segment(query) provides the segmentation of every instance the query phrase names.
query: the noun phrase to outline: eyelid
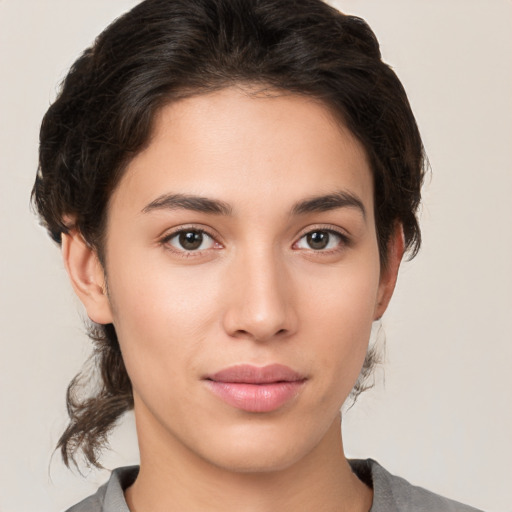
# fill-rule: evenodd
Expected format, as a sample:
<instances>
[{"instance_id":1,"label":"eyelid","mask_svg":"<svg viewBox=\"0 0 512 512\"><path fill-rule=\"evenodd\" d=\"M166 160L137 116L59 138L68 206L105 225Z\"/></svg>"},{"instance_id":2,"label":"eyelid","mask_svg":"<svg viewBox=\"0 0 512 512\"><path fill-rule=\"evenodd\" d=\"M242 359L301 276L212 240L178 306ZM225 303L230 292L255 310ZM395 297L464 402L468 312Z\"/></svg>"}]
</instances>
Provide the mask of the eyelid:
<instances>
[{"instance_id":1,"label":"eyelid","mask_svg":"<svg viewBox=\"0 0 512 512\"><path fill-rule=\"evenodd\" d=\"M332 224L324 224L320 223L318 224L314 224L310 225L300 230L296 237L298 239L309 233L316 231L327 231L332 232L339 235L344 238L348 239L352 236L347 230L343 228L338 225Z\"/></svg>"},{"instance_id":2,"label":"eyelid","mask_svg":"<svg viewBox=\"0 0 512 512\"><path fill-rule=\"evenodd\" d=\"M317 225L311 225L304 229L297 235L296 240L293 244L294 246L301 240L306 236L311 233L317 231L323 231L334 234L340 238L342 247L333 249L321 250L309 249L309 251L316 253L330 253L342 250L343 247L347 247L351 245L352 241L350 236L347 231L340 227L335 225L327 224L319 224ZM297 249L300 250L304 250L308 251L308 249Z\"/></svg>"},{"instance_id":3,"label":"eyelid","mask_svg":"<svg viewBox=\"0 0 512 512\"><path fill-rule=\"evenodd\" d=\"M158 238L158 243L163 246L168 250L182 257L190 257L199 256L208 251L219 249L221 247L215 247L193 251L181 250L173 246L169 242L170 240L183 232L192 231L196 231L204 234L212 239L215 245L224 245L218 240L220 237L205 226L192 224L183 225L177 226L167 231Z\"/></svg>"}]
</instances>

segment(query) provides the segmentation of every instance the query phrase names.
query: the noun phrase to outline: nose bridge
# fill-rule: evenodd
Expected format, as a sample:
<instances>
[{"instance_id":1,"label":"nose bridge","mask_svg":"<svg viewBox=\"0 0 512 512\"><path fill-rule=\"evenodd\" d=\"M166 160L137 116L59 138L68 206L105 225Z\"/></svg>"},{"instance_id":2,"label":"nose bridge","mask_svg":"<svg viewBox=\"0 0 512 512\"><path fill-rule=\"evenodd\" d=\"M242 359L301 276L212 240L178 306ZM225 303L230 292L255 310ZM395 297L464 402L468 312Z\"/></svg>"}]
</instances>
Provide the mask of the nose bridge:
<instances>
[{"instance_id":1,"label":"nose bridge","mask_svg":"<svg viewBox=\"0 0 512 512\"><path fill-rule=\"evenodd\" d=\"M285 265L277 250L268 243L260 243L240 252L232 269L232 276L235 288L229 309L226 313L226 329L231 335L248 337L258 340L265 340L277 335L290 334L295 328L295 317L291 300L291 284L287 276Z\"/></svg>"}]
</instances>

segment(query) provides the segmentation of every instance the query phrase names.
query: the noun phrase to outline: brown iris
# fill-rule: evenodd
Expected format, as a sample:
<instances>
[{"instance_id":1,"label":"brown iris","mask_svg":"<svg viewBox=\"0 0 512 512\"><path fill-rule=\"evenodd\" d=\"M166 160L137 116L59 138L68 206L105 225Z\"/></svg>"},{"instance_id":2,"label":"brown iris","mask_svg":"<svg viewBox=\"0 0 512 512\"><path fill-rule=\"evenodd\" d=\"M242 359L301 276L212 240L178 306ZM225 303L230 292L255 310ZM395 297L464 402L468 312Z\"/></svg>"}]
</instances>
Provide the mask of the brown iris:
<instances>
[{"instance_id":1,"label":"brown iris","mask_svg":"<svg viewBox=\"0 0 512 512\"><path fill-rule=\"evenodd\" d=\"M203 241L203 233L199 231L184 231L179 234L179 242L182 247L187 250L194 250L198 249L201 245Z\"/></svg>"},{"instance_id":2,"label":"brown iris","mask_svg":"<svg viewBox=\"0 0 512 512\"><path fill-rule=\"evenodd\" d=\"M328 245L330 236L328 232L324 231L315 231L307 234L307 242L309 246L313 249L317 250L324 249Z\"/></svg>"}]
</instances>

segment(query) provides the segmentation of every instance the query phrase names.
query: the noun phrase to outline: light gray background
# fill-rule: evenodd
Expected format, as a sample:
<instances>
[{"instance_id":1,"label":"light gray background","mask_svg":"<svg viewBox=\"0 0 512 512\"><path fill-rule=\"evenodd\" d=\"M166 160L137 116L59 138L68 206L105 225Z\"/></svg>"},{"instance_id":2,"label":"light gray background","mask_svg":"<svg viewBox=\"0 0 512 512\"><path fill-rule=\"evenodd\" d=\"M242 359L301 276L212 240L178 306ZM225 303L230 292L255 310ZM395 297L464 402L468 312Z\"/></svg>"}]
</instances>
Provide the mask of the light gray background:
<instances>
[{"instance_id":1,"label":"light gray background","mask_svg":"<svg viewBox=\"0 0 512 512\"><path fill-rule=\"evenodd\" d=\"M396 295L384 321L387 338L387 360L384 379L346 414L344 425L347 455L377 458L386 468L430 489L490 511L512 510L512 386L511 381L512 341L510 319L512 312L512 3L507 0L341 0L335 4L344 11L365 17L377 34L386 60L391 63L407 88L434 172L426 185L422 221L425 245L415 261L403 265ZM66 470L52 450L66 422L64 390L88 353L88 343L80 323L80 309L68 285L58 253L29 211L29 195L36 169L39 123L68 67L108 22L137 2L129 0L0 0L0 290L0 512L59 511L93 491L106 477L106 472L90 472L85 479ZM104 464L110 467L137 461L132 417L128 417L113 438L114 453L105 455Z\"/></svg>"}]
</instances>

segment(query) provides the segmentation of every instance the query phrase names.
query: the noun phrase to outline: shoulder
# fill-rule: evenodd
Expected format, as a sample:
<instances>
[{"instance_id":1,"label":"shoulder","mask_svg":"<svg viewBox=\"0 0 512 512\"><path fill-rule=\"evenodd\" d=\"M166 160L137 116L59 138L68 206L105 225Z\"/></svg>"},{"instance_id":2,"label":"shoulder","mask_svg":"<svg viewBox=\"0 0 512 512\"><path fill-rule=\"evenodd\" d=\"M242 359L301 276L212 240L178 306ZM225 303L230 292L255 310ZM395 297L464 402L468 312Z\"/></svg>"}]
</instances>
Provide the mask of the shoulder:
<instances>
[{"instance_id":1,"label":"shoulder","mask_svg":"<svg viewBox=\"0 0 512 512\"><path fill-rule=\"evenodd\" d=\"M482 512L474 508L446 498L420 487L412 485L404 479L393 475L387 471L374 460L354 460L350 461L354 473L363 481L374 488L374 500L370 512L419 512L423 511L450 512Z\"/></svg>"},{"instance_id":2,"label":"shoulder","mask_svg":"<svg viewBox=\"0 0 512 512\"><path fill-rule=\"evenodd\" d=\"M113 471L108 482L101 486L96 493L92 495L68 509L66 512L129 512L124 496L124 490L134 482L139 470L139 466L130 466L128 467L118 468Z\"/></svg>"}]
</instances>

